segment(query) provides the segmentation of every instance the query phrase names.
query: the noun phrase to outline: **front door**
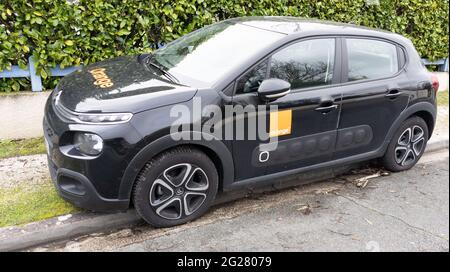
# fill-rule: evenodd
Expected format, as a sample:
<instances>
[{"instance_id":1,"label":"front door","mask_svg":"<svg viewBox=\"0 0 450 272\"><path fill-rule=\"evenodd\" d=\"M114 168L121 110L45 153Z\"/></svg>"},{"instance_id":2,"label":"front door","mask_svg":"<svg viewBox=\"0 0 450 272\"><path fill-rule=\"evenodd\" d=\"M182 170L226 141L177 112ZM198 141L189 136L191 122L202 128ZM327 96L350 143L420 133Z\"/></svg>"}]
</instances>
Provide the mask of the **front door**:
<instances>
[{"instance_id":1,"label":"front door","mask_svg":"<svg viewBox=\"0 0 450 272\"><path fill-rule=\"evenodd\" d=\"M276 105L278 109L267 113L267 120L266 127L271 137L277 137L276 144L268 140L234 140L233 145L233 154L235 162L236 176L237 181L273 173L300 168L324 162L330 161L334 153L341 101L341 89L335 85L341 80L337 74L337 65L340 61L336 53L340 47L335 38L322 38L305 40L289 44L276 52L266 60L257 65L236 82L236 93L233 99L234 105L266 105L267 109ZM285 96L269 103L265 103L259 99L256 92L259 85L266 78L278 78L288 81L291 85L291 92ZM248 120L248 116L244 115L236 118ZM278 122L273 122L275 117Z\"/></svg>"}]
</instances>

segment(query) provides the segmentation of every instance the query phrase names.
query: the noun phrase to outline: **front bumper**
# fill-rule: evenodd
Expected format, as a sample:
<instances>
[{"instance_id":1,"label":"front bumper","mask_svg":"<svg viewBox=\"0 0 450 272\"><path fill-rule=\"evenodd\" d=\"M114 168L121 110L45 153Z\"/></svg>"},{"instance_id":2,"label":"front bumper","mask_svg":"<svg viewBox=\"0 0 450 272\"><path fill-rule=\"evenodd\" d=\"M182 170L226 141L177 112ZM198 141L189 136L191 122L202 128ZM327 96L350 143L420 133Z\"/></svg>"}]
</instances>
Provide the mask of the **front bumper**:
<instances>
[{"instance_id":1,"label":"front bumper","mask_svg":"<svg viewBox=\"0 0 450 272\"><path fill-rule=\"evenodd\" d=\"M61 119L54 111L51 102L47 101L43 123L44 137L46 142L48 162L51 177L60 196L75 205L93 211L124 211L128 209L130 201L129 197L119 197L119 191L122 181L123 174L127 168L129 162L135 154L135 145L141 138L129 124L121 124L112 126L91 125L70 123ZM62 148L65 144L63 140L66 135L75 131L92 132L102 137L105 143L103 151L99 156L92 158L79 158L65 152Z\"/></svg>"},{"instance_id":2,"label":"front bumper","mask_svg":"<svg viewBox=\"0 0 450 272\"><path fill-rule=\"evenodd\" d=\"M60 196L67 201L79 207L93 211L105 212L124 211L128 209L129 205L129 200L109 199L102 197L97 191L89 179L80 173L64 168L58 168L52 161L48 155L48 165L52 180Z\"/></svg>"}]
</instances>

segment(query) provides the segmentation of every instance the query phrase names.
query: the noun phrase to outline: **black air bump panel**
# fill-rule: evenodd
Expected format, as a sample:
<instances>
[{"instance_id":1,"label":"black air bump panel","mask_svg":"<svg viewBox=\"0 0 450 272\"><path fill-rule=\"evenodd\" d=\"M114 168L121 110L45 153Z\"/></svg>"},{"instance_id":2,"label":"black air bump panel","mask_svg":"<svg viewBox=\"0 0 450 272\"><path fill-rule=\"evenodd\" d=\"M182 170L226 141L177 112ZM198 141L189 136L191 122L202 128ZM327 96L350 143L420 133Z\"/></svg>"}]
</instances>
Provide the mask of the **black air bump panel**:
<instances>
[{"instance_id":1,"label":"black air bump panel","mask_svg":"<svg viewBox=\"0 0 450 272\"><path fill-rule=\"evenodd\" d=\"M301 137L300 137L279 141L275 148L273 143L271 144L262 144L253 151L252 158L252 166L262 166L278 164L300 160L333 153L336 138L336 131L330 131ZM267 155L268 152L268 158L266 161Z\"/></svg>"},{"instance_id":2,"label":"black air bump panel","mask_svg":"<svg viewBox=\"0 0 450 272\"><path fill-rule=\"evenodd\" d=\"M338 138L336 147L336 151L340 151L355 148L369 144L372 140L373 136L372 128L367 125L362 125L360 126L346 128L338 130Z\"/></svg>"}]
</instances>

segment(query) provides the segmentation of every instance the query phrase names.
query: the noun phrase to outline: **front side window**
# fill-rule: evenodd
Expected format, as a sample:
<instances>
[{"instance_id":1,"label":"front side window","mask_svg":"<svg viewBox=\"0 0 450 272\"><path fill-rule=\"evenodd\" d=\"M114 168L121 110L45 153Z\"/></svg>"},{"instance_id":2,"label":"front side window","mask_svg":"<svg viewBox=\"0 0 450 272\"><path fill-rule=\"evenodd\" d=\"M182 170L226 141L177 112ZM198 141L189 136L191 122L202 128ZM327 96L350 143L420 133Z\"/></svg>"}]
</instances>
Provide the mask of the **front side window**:
<instances>
[{"instance_id":1,"label":"front side window","mask_svg":"<svg viewBox=\"0 0 450 272\"><path fill-rule=\"evenodd\" d=\"M270 70L269 77L282 79L287 81L291 84L291 88L294 89L319 86L332 84L335 55L335 38L318 39L302 41L289 46L274 54L271 59Z\"/></svg>"},{"instance_id":2,"label":"front side window","mask_svg":"<svg viewBox=\"0 0 450 272\"><path fill-rule=\"evenodd\" d=\"M236 93L238 94L243 93L248 93L255 92L258 90L259 86L266 77L267 71L267 60L259 64L249 71L237 81Z\"/></svg>"},{"instance_id":3,"label":"front side window","mask_svg":"<svg viewBox=\"0 0 450 272\"><path fill-rule=\"evenodd\" d=\"M368 79L374 79L386 77L394 75L398 70L397 47L390 43L376 40L360 39L346 39L348 59L348 81L352 81Z\"/></svg>"}]
</instances>

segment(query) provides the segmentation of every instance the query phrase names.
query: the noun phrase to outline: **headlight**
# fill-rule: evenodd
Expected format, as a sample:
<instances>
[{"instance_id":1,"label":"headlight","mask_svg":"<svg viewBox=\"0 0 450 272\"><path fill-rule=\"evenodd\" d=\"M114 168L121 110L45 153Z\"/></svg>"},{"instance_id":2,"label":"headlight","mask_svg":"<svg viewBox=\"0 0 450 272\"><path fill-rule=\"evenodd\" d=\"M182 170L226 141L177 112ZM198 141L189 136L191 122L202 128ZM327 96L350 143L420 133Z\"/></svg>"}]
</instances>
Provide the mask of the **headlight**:
<instances>
[{"instance_id":1,"label":"headlight","mask_svg":"<svg viewBox=\"0 0 450 272\"><path fill-rule=\"evenodd\" d=\"M131 119L132 115L131 113L112 113L110 114L78 114L78 118L81 122L86 123L97 123L101 124L116 123L121 123L129 121Z\"/></svg>"},{"instance_id":2,"label":"headlight","mask_svg":"<svg viewBox=\"0 0 450 272\"><path fill-rule=\"evenodd\" d=\"M77 150L86 155L95 156L101 153L101 152L103 148L103 141L101 137L95 134L89 133L80 132L76 132L74 136L74 145Z\"/></svg>"},{"instance_id":3,"label":"headlight","mask_svg":"<svg viewBox=\"0 0 450 272\"><path fill-rule=\"evenodd\" d=\"M60 103L59 98L62 91L58 91L55 89L53 96L53 100L55 111L56 113L64 118L78 123L93 124L115 124L128 122L132 118L133 114L131 113L81 113L72 111L66 108Z\"/></svg>"}]
</instances>

